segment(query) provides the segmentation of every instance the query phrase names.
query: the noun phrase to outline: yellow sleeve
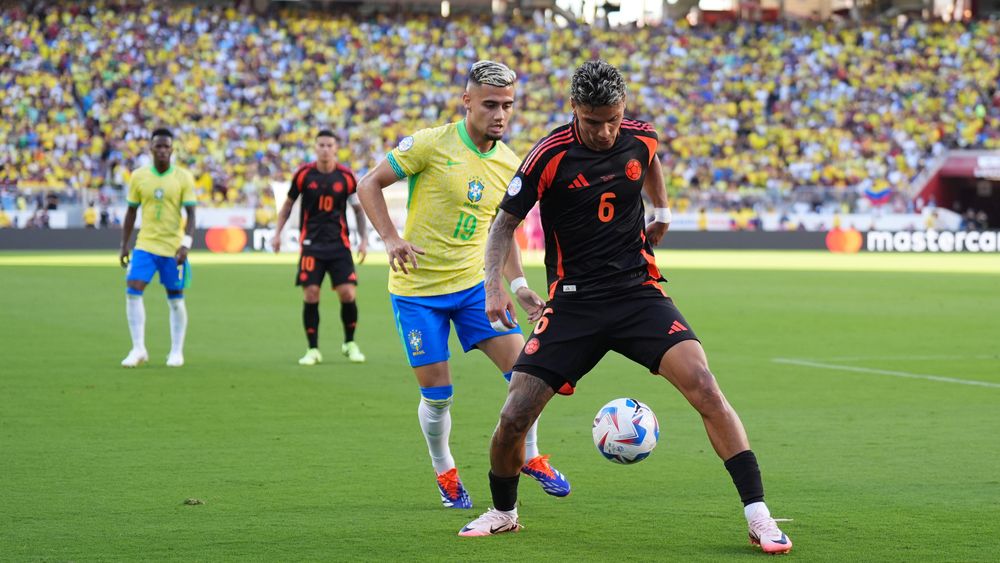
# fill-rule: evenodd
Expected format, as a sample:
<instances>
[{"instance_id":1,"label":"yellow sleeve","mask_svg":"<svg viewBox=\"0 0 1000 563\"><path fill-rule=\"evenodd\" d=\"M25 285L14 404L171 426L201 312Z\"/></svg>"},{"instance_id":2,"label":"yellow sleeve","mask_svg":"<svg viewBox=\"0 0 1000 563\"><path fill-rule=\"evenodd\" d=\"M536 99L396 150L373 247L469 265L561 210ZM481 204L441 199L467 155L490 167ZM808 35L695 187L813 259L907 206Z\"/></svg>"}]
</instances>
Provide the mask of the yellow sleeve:
<instances>
[{"instance_id":1,"label":"yellow sleeve","mask_svg":"<svg viewBox=\"0 0 1000 563\"><path fill-rule=\"evenodd\" d=\"M181 206L196 206L197 200L195 193L195 184L193 176L190 172L185 171L184 180L181 190Z\"/></svg>"},{"instance_id":2,"label":"yellow sleeve","mask_svg":"<svg viewBox=\"0 0 1000 563\"><path fill-rule=\"evenodd\" d=\"M138 207L141 203L141 195L139 185L139 177L140 175L138 169L130 175L128 191L126 198L127 204L131 207Z\"/></svg>"},{"instance_id":3,"label":"yellow sleeve","mask_svg":"<svg viewBox=\"0 0 1000 563\"><path fill-rule=\"evenodd\" d=\"M439 135L437 129L423 129L401 140L399 144L387 154L387 160L399 179L415 175L423 171L426 167Z\"/></svg>"}]
</instances>

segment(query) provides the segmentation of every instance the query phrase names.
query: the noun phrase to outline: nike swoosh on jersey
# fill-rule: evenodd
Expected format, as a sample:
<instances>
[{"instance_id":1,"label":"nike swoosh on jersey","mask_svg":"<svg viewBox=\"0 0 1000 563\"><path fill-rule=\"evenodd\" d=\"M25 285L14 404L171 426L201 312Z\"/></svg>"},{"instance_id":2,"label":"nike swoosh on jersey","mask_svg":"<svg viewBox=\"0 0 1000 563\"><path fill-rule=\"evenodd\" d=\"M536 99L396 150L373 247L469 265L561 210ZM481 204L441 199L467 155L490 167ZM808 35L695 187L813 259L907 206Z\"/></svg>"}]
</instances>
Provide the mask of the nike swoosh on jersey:
<instances>
[{"instance_id":1,"label":"nike swoosh on jersey","mask_svg":"<svg viewBox=\"0 0 1000 563\"><path fill-rule=\"evenodd\" d=\"M446 161L446 165L450 167L453 166L462 164L462 162L451 161L450 159Z\"/></svg>"}]
</instances>

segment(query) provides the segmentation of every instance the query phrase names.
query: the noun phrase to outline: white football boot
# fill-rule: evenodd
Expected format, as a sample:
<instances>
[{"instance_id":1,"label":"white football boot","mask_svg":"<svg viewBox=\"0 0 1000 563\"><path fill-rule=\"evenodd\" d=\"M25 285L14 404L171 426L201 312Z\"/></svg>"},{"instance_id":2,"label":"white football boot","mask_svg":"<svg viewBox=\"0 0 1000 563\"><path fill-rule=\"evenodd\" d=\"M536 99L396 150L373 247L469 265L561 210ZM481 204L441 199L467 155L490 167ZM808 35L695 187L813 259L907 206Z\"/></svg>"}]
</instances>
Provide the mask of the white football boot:
<instances>
[{"instance_id":1,"label":"white football boot","mask_svg":"<svg viewBox=\"0 0 1000 563\"><path fill-rule=\"evenodd\" d=\"M494 508L490 508L487 512L468 524L459 531L458 535L465 537L476 537L494 535L509 532L518 532L522 527L519 523L515 510L512 515Z\"/></svg>"},{"instance_id":2,"label":"white football boot","mask_svg":"<svg viewBox=\"0 0 1000 563\"><path fill-rule=\"evenodd\" d=\"M146 350L142 350L132 349L129 353L126 358L121 361L121 367L134 368L148 361L148 354Z\"/></svg>"}]
</instances>

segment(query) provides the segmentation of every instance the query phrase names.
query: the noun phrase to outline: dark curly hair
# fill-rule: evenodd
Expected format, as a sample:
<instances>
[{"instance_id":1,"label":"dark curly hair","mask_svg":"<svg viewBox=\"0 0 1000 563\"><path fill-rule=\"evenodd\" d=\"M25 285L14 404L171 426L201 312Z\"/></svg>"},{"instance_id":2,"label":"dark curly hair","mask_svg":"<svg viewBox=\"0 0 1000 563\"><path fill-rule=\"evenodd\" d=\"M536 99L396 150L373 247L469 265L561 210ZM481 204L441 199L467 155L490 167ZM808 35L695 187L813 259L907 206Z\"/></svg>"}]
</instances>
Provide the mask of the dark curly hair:
<instances>
[{"instance_id":1,"label":"dark curly hair","mask_svg":"<svg viewBox=\"0 0 1000 563\"><path fill-rule=\"evenodd\" d=\"M571 89L571 99L578 104L592 107L609 106L617 104L625 99L627 88L621 73L611 64L603 60L592 60L586 62L575 70L572 78Z\"/></svg>"}]
</instances>

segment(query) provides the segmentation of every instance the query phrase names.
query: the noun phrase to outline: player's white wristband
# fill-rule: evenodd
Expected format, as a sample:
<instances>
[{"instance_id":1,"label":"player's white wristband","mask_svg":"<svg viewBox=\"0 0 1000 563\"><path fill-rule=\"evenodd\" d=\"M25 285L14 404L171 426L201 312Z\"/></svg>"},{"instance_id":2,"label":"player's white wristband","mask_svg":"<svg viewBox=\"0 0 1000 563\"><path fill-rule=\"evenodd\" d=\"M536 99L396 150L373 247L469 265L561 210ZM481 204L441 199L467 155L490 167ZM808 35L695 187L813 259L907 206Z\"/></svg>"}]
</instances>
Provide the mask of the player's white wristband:
<instances>
[{"instance_id":1,"label":"player's white wristband","mask_svg":"<svg viewBox=\"0 0 1000 563\"><path fill-rule=\"evenodd\" d=\"M672 213L670 208L654 208L654 221L659 223L670 224L672 220Z\"/></svg>"},{"instance_id":2,"label":"player's white wristband","mask_svg":"<svg viewBox=\"0 0 1000 563\"><path fill-rule=\"evenodd\" d=\"M516 294L519 289L527 287L529 285L525 277L521 276L516 278L510 282L510 291L515 294Z\"/></svg>"},{"instance_id":3,"label":"player's white wristband","mask_svg":"<svg viewBox=\"0 0 1000 563\"><path fill-rule=\"evenodd\" d=\"M189 235L184 235L182 239L181 246L185 248L190 249L193 243L193 238Z\"/></svg>"}]
</instances>

